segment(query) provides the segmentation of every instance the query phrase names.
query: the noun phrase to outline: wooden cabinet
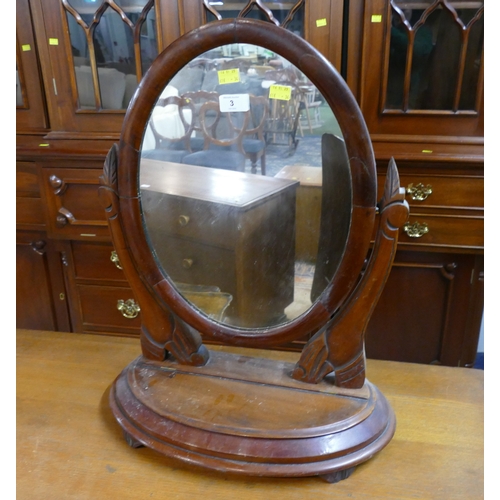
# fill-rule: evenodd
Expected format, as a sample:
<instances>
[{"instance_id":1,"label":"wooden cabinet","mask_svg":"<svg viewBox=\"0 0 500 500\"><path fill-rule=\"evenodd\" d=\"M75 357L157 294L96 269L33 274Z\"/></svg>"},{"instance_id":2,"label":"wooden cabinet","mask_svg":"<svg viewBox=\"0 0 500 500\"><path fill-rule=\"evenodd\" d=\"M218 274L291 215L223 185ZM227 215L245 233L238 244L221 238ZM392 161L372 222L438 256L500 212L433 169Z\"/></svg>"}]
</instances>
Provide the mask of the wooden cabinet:
<instances>
[{"instance_id":1,"label":"wooden cabinet","mask_svg":"<svg viewBox=\"0 0 500 500\"><path fill-rule=\"evenodd\" d=\"M481 257L472 254L421 252L398 250L390 276L368 326L366 337L366 353L370 358L395 360L404 359L410 362L465 366L473 366L477 348L478 326L481 320L483 293L483 262Z\"/></svg>"},{"instance_id":2,"label":"wooden cabinet","mask_svg":"<svg viewBox=\"0 0 500 500\"><path fill-rule=\"evenodd\" d=\"M18 231L16 235L16 327L41 330L45 329L65 331L71 331L71 325L68 310L68 301L66 285L64 278L64 253L57 248L57 243L47 238L46 233L31 231Z\"/></svg>"},{"instance_id":3,"label":"wooden cabinet","mask_svg":"<svg viewBox=\"0 0 500 500\"><path fill-rule=\"evenodd\" d=\"M409 225L402 231L394 268L371 321L367 335L367 356L416 362L470 365L474 359L483 308L484 187L483 146L484 103L483 90L483 1L441 0L436 2L409 0L333 0L321 2L298 0L284 3L252 2L246 16L267 18L262 6L270 8L280 22L288 18L288 28L298 32L323 53L341 72L359 103L371 135L381 184L390 158L395 157L410 206ZM95 2L51 0L16 0L16 48L18 85L17 116L17 225L18 311L26 304L25 312L18 316L18 326L120 335L139 335L140 315L127 319L118 308L119 301L135 300L119 269L110 260L112 245L97 190L106 152L119 138L127 103L155 55L181 35L218 17L229 18L249 3L244 1L218 5L200 0L139 0L132 9L125 8L125 2ZM314 186L301 186L297 198L304 210L319 210ZM296 243L296 251L314 255L310 240ZM297 213L297 232L310 231L301 213ZM41 285L36 290L30 285L35 281Z\"/></svg>"},{"instance_id":4,"label":"wooden cabinet","mask_svg":"<svg viewBox=\"0 0 500 500\"><path fill-rule=\"evenodd\" d=\"M68 251L67 257L68 267L67 279L71 305L70 310L74 331L86 333L95 333L130 336L138 336L140 331L140 306L136 301L131 289L124 277L112 245L108 242L91 242L74 240L66 243ZM127 304L131 306L131 310L127 313L120 309L120 304Z\"/></svg>"}]
</instances>

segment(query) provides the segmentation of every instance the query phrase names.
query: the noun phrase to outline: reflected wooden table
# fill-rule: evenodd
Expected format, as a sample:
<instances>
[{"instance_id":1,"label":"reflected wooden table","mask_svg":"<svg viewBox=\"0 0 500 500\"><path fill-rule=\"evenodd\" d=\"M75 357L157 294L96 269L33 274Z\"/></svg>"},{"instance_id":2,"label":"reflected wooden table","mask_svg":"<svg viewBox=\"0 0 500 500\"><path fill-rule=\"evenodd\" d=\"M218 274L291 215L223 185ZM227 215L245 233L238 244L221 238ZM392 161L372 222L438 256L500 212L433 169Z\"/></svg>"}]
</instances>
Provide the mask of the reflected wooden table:
<instances>
[{"instance_id":1,"label":"reflected wooden table","mask_svg":"<svg viewBox=\"0 0 500 500\"><path fill-rule=\"evenodd\" d=\"M342 498L369 499L483 499L483 372L478 370L367 360L367 377L384 393L396 413L397 427L395 436L388 446L369 461L357 467L351 477L336 484L329 484L318 478L276 479L227 475L200 469L166 458L147 448L132 449L128 446L108 407L108 388L121 370L140 354L139 342L135 339L82 334L17 330L17 499L49 499L195 499L238 500L267 498L293 500ZM258 351L259 355L289 361L298 360L298 353L270 351ZM214 350L227 348L211 346Z\"/></svg>"}]
</instances>

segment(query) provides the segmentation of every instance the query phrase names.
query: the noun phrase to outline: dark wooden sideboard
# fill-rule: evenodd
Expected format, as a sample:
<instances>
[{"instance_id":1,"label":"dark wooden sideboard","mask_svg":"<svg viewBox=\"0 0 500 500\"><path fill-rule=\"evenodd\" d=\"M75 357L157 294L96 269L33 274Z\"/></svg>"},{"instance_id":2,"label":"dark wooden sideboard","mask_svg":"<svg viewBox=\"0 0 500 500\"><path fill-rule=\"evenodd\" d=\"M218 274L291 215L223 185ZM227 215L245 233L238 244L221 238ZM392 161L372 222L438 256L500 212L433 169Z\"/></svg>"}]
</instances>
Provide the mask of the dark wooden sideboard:
<instances>
[{"instance_id":1,"label":"dark wooden sideboard","mask_svg":"<svg viewBox=\"0 0 500 500\"><path fill-rule=\"evenodd\" d=\"M363 111L372 139L381 183L390 157L395 157L410 207L410 224L402 231L393 270L368 327L366 342L367 357L424 363L469 366L474 362L483 308L484 204L482 50L456 65L477 87L466 87L473 99L465 100L456 92L452 103L425 105L436 96L428 94L418 110L404 104L398 109L387 98L391 28L403 2L384 0L362 0L315 2L301 0L293 25L341 71ZM80 84L75 69L80 63L68 33L75 31L72 16L60 0L17 0L17 66L20 88L17 112L16 220L17 224L17 325L21 328L138 336L141 317L125 318L117 308L117 301L135 299L115 260L105 216L98 199L97 188L107 150L118 140L126 106L125 96L121 109L109 109L103 92L101 104L85 105L78 101ZM157 52L188 31L213 19L201 0L155 0L147 17ZM465 18L465 26L473 26L466 35L472 48L477 32L482 2L472 2L475 15L460 10L462 1L443 1L427 17L434 23L438 15L445 20L444 27ZM135 86L156 51L152 50L135 65ZM445 57L438 44L432 61ZM108 6L102 15L121 17ZM87 27L82 32L91 32L92 19L84 16ZM471 59L479 74L466 72ZM126 56L115 69L132 64Z\"/></svg>"}]
</instances>

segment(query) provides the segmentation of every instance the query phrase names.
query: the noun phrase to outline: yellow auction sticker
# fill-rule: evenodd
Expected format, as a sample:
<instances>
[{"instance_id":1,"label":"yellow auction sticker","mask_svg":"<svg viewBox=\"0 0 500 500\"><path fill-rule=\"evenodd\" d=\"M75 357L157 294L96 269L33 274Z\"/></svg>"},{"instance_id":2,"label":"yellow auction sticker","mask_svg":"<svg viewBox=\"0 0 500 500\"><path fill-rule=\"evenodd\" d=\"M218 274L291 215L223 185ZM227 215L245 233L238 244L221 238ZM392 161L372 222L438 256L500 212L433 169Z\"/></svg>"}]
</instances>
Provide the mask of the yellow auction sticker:
<instances>
[{"instance_id":1,"label":"yellow auction sticker","mask_svg":"<svg viewBox=\"0 0 500 500\"><path fill-rule=\"evenodd\" d=\"M239 68L235 68L233 69L222 70L218 71L218 78L219 84L223 84L236 83L240 82Z\"/></svg>"},{"instance_id":2,"label":"yellow auction sticker","mask_svg":"<svg viewBox=\"0 0 500 500\"><path fill-rule=\"evenodd\" d=\"M290 86L280 85L271 85L269 88L269 98L272 99L283 100L287 101L291 99L291 93L292 89Z\"/></svg>"},{"instance_id":3,"label":"yellow auction sticker","mask_svg":"<svg viewBox=\"0 0 500 500\"><path fill-rule=\"evenodd\" d=\"M30 44L23 44L22 47L22 51L30 51L31 49L31 48Z\"/></svg>"},{"instance_id":4,"label":"yellow auction sticker","mask_svg":"<svg viewBox=\"0 0 500 500\"><path fill-rule=\"evenodd\" d=\"M322 27L327 25L327 21L326 18L321 18L323 19L317 19L316 22L316 26L318 27Z\"/></svg>"}]
</instances>

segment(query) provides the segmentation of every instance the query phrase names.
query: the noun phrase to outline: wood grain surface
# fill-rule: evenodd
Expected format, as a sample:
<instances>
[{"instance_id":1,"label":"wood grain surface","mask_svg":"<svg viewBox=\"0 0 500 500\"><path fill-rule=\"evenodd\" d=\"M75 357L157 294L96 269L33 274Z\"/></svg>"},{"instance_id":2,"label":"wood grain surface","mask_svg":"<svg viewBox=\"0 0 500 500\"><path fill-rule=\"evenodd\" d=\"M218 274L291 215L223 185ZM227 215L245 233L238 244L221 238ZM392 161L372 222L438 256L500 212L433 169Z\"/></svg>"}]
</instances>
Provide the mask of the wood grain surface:
<instances>
[{"instance_id":1,"label":"wood grain surface","mask_svg":"<svg viewBox=\"0 0 500 500\"><path fill-rule=\"evenodd\" d=\"M292 500L334 498L371 499L483 499L483 407L483 372L479 370L368 360L367 376L385 395L396 413L397 425L395 437L379 454L357 468L349 479L331 485L318 478L279 479L235 476L197 469L164 457L146 448L133 449L126 444L108 406L109 387L121 370L140 354L140 343L135 339L79 334L17 330L17 499L24 499L197 499L238 500L267 498ZM298 353L269 351L252 351L261 356L292 362L298 358ZM249 353L248 349L231 348L232 352ZM210 347L215 351L227 348Z\"/></svg>"}]
</instances>

